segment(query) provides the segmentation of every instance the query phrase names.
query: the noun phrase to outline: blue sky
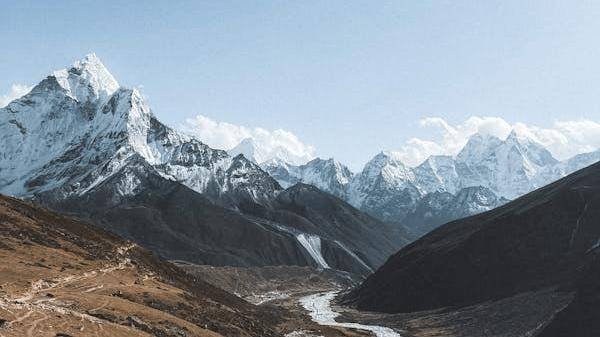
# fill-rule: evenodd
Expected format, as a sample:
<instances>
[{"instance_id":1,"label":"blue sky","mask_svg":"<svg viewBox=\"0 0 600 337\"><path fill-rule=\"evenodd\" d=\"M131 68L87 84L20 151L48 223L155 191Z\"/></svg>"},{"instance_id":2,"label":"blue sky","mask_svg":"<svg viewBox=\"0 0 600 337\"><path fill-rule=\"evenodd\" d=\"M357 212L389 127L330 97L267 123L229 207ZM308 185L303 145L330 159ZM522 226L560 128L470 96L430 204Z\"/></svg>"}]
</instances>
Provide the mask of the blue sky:
<instances>
[{"instance_id":1,"label":"blue sky","mask_svg":"<svg viewBox=\"0 0 600 337\"><path fill-rule=\"evenodd\" d=\"M457 130L470 116L497 116L511 124L519 122L542 128L554 128L556 121L599 121L600 110L600 2L588 1L294 1L129 1L124 4L114 1L3 1L0 12L0 40L3 46L0 56L0 93L7 93L14 83L33 85L53 69L62 68L91 51L95 52L123 85L140 86L158 117L172 126L198 114L220 121L251 127L289 130L303 142L315 146L318 156L333 156L357 168L380 150L401 148L410 138L443 140L444 128L421 127L419 121L427 117L441 117Z\"/></svg>"}]
</instances>

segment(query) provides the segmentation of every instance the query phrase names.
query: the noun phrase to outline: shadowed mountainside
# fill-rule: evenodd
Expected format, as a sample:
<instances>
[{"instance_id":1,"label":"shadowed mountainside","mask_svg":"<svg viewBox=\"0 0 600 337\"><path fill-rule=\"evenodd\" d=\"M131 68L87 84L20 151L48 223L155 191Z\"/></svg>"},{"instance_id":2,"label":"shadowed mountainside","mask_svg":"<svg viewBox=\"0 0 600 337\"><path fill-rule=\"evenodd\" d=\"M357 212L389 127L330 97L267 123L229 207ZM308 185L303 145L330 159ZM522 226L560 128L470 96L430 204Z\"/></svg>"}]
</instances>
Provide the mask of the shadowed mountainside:
<instances>
[{"instance_id":1,"label":"shadowed mountainside","mask_svg":"<svg viewBox=\"0 0 600 337\"><path fill-rule=\"evenodd\" d=\"M9 197L0 196L0 260L4 262L0 268L0 317L3 323L2 336L72 335L77 337L84 330L86 335L135 336L257 336L276 336L277 315L271 310L264 310L186 273L136 245L78 221Z\"/></svg>"},{"instance_id":2,"label":"shadowed mountainside","mask_svg":"<svg viewBox=\"0 0 600 337\"><path fill-rule=\"evenodd\" d=\"M559 336L566 326L572 335L592 336L600 327L595 313L600 309L600 289L594 281L600 266L598 262L600 231L600 164L594 164L545 187L530 193L497 209L478 215L448 223L399 251L361 285L345 297L344 301L360 309L384 312L409 312L446 307L459 307L503 298L530 291L552 288L573 292L575 296L573 301L555 317L546 330L543 336Z\"/></svg>"}]
</instances>

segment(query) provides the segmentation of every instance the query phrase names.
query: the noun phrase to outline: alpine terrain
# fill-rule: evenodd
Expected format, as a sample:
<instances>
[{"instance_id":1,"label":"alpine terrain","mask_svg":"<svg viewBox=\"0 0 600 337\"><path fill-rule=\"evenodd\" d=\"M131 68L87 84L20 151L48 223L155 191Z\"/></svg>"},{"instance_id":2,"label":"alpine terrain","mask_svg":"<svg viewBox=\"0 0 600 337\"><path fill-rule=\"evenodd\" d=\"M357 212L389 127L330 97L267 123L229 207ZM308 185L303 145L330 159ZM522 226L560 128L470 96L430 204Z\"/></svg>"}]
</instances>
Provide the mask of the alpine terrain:
<instances>
[{"instance_id":1,"label":"alpine terrain","mask_svg":"<svg viewBox=\"0 0 600 337\"><path fill-rule=\"evenodd\" d=\"M496 336L597 336L600 332L600 291L596 278L600 270L600 229L598 225L600 216L600 162L572 174L493 210L446 224L399 251L361 285L345 297L345 302L355 305L358 309L394 313L403 313L430 310L428 315L438 317L437 327L457 327L448 319L461 320L464 330L459 335L467 335L469 325L479 330L494 329ZM403 316L401 325L408 324L407 316Z\"/></svg>"},{"instance_id":2,"label":"alpine terrain","mask_svg":"<svg viewBox=\"0 0 600 337\"><path fill-rule=\"evenodd\" d=\"M134 241L166 258L204 264L245 266L294 265L339 269L363 275L382 264L389 255L409 241L408 236L400 230L364 214L337 198L300 186L293 186L286 190L266 172L242 155L231 156L225 151L212 149L195 138L182 134L158 121L138 90L121 87L96 56L91 54L67 69L56 71L43 80L28 93L0 110L0 192L6 194L35 201L59 211L70 213ZM322 198L326 203L316 203L310 198Z\"/></svg>"},{"instance_id":3,"label":"alpine terrain","mask_svg":"<svg viewBox=\"0 0 600 337\"><path fill-rule=\"evenodd\" d=\"M416 167L408 167L392 152L381 152L371 159L359 173L355 174L342 164L332 159L324 160L318 158L298 167L281 161L269 161L260 165L284 187L299 182L313 185L345 200L352 205L381 220L404 228L415 236L420 236L446 222L492 209L535 189L545 185L600 160L600 151L582 154L561 162L554 158L551 153L540 144L514 131L504 140L488 135L474 134L457 156L432 156Z\"/></svg>"}]
</instances>

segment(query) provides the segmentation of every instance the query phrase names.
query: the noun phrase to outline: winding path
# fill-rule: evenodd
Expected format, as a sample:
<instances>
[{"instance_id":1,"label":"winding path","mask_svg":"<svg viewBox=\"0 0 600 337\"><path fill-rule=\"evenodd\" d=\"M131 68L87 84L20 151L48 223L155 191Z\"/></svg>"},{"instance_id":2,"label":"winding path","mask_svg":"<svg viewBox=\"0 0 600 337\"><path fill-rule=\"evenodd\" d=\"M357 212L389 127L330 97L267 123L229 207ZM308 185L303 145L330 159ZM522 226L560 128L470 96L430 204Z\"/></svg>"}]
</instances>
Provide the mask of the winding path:
<instances>
[{"instance_id":1,"label":"winding path","mask_svg":"<svg viewBox=\"0 0 600 337\"><path fill-rule=\"evenodd\" d=\"M365 325L357 323L344 323L336 322L335 318L341 314L333 311L330 304L339 291L328 291L330 292L319 293L306 296L301 298L300 302L303 307L310 312L312 320L321 325L342 327L347 328L371 331L378 337L401 337L401 335L392 329L386 327L371 325Z\"/></svg>"},{"instance_id":2,"label":"winding path","mask_svg":"<svg viewBox=\"0 0 600 337\"><path fill-rule=\"evenodd\" d=\"M26 337L33 337L41 322L50 319L46 312L55 312L61 314L68 314L99 324L100 328L102 324L107 322L90 315L73 310L63 306L55 304L55 299L46 297L37 298L40 293L42 293L64 287L75 282L97 277L100 274L106 274L118 270L127 269L130 265L130 259L126 257L127 252L135 247L135 244L119 247L116 251L118 259L116 263L100 269L88 271L81 274L68 276L59 278L49 281L43 279L31 282L31 287L18 297L0 297L0 308L12 313L11 309L22 310L26 310L24 314L9 322L8 325L10 327L16 323L22 323L27 320L24 326L29 328L26 331ZM87 293L102 288L102 283L83 292ZM35 314L42 317L29 322L29 320ZM98 310L106 306L104 305L92 310ZM0 333L0 337L4 336Z\"/></svg>"}]
</instances>

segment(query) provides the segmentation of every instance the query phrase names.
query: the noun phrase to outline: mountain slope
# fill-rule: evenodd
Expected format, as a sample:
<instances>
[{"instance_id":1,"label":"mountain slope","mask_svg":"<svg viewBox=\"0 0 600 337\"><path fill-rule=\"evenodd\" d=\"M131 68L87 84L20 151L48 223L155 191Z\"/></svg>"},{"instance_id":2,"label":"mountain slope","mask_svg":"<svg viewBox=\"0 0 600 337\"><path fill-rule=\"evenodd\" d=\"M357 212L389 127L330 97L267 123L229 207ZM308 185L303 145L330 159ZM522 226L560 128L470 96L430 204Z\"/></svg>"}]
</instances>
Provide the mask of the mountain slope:
<instances>
[{"instance_id":1,"label":"mountain slope","mask_svg":"<svg viewBox=\"0 0 600 337\"><path fill-rule=\"evenodd\" d=\"M261 167L278 181L282 186L287 187L300 183L309 184L315 186L324 191L332 194L342 199L346 199L346 190L347 184L351 181L353 174L348 168L339 162L332 159L327 160L316 158L305 164L298 166L294 166L282 161L270 161L262 164Z\"/></svg>"},{"instance_id":2,"label":"mountain slope","mask_svg":"<svg viewBox=\"0 0 600 337\"><path fill-rule=\"evenodd\" d=\"M276 326L278 319L271 310L264 310L189 275L169 263L163 261L138 246L83 223L40 208L16 199L0 196L0 257L4 263L0 267L0 318L2 322L1 333L5 336L77 336L81 335L140 336L279 336Z\"/></svg>"},{"instance_id":3,"label":"mountain slope","mask_svg":"<svg viewBox=\"0 0 600 337\"><path fill-rule=\"evenodd\" d=\"M415 236L419 237L447 222L487 211L500 206L509 201L502 198L498 198L492 191L487 188L480 186L462 188L454 195L448 192L437 191L429 193L419 200L414 210L407 214L401 222L405 227L410 229Z\"/></svg>"},{"instance_id":4,"label":"mountain slope","mask_svg":"<svg viewBox=\"0 0 600 337\"><path fill-rule=\"evenodd\" d=\"M119 170L126 158L138 154L166 178L176 180L205 195L215 202L234 209L239 201L266 203L281 186L256 165L241 156L232 158L226 152L212 149L197 140L180 134L161 123L155 118L139 92L135 89L121 88L95 55L91 54L68 69L55 72L33 88L31 92L0 110L0 134L5 145L0 161L0 191L22 197L28 197L51 190L57 196L81 195Z\"/></svg>"},{"instance_id":5,"label":"mountain slope","mask_svg":"<svg viewBox=\"0 0 600 337\"><path fill-rule=\"evenodd\" d=\"M331 160L316 159L304 166L295 166L279 161L267 162L263 167L283 186L290 186L299 182L314 185L327 192L337 196L376 218L408 228L413 234L421 235L443 223L492 209L508 201L600 160L600 151L581 154L561 162L552 157L551 153L540 144L514 131L504 140L488 135L474 134L456 157L440 155L432 156L416 167L406 167L393 152L381 152L371 159L358 174L343 174L343 165Z\"/></svg>"},{"instance_id":6,"label":"mountain slope","mask_svg":"<svg viewBox=\"0 0 600 337\"><path fill-rule=\"evenodd\" d=\"M270 208L258 207L254 204L240 205L248 214L236 212L214 205L206 198L181 184L162 178L139 157L137 162L130 160L121 171L83 195L58 201L35 199L53 207L85 218L101 227L133 240L169 259L189 261L200 264L243 266L290 265L328 267L366 275L381 264L399 247L409 242L404 233L398 233L395 238L387 230L387 225L367 216L336 198L313 188L309 191L295 186L281 193ZM291 195L308 203L296 209L287 196ZM120 193L130 181L137 181L136 188L127 194ZM319 248L306 243L308 239L318 242ZM321 258L326 264L319 263Z\"/></svg>"},{"instance_id":7,"label":"mountain slope","mask_svg":"<svg viewBox=\"0 0 600 337\"><path fill-rule=\"evenodd\" d=\"M406 166L398 159L394 157L391 153L381 152L366 164L362 172L356 175L348 187L348 199L349 203L366 212L384 221L399 222L409 211L413 209L418 199L422 197L422 193L414 183L414 174L410 168Z\"/></svg>"},{"instance_id":8,"label":"mountain slope","mask_svg":"<svg viewBox=\"0 0 600 337\"><path fill-rule=\"evenodd\" d=\"M505 205L488 212L446 224L399 251L346 299L362 309L390 312L404 312L430 309L448 306L463 306L554 286L572 284L577 272L586 266L586 261L600 252L597 249L600 236L600 228L597 224L600 217L600 164L594 164L543 188L539 189Z\"/></svg>"},{"instance_id":9,"label":"mountain slope","mask_svg":"<svg viewBox=\"0 0 600 337\"><path fill-rule=\"evenodd\" d=\"M336 253L338 249L348 252L348 256L343 257L359 261L358 268L352 271L360 274L364 274L363 266L369 272L384 263L396 247L403 246L410 242L410 236L395 226L386 224L359 211L341 200L310 185L302 184L297 184L281 193L276 200L276 211L269 214L270 217L282 223L286 223L303 232L315 234L320 238L324 258L336 264L341 263Z\"/></svg>"},{"instance_id":10,"label":"mountain slope","mask_svg":"<svg viewBox=\"0 0 600 337\"><path fill-rule=\"evenodd\" d=\"M137 242L169 259L185 260L200 264L230 265L245 266L254 265L287 264L309 265L311 260L302 254L302 249L293 236L281 231L250 220L239 213L214 205L210 200L181 184L164 178L139 156L134 156L125 162L121 170L83 195L65 199L47 198L42 193L35 200L67 212L83 217L96 224ZM129 186L130 182L134 182L135 189Z\"/></svg>"},{"instance_id":11,"label":"mountain slope","mask_svg":"<svg viewBox=\"0 0 600 337\"><path fill-rule=\"evenodd\" d=\"M194 138L182 134L161 123L153 114L138 91L121 87L93 53L67 69L55 72L33 88L31 92L0 110L0 141L7 145L0 150L0 192L32 200L73 215L85 218L92 223L122 235L160 253L163 257L207 264L241 266L290 265L331 267L366 274L384 262L380 254L391 255L399 246L390 247L387 238L369 230L370 237L360 238L369 245L358 246L345 242L343 231L330 222L314 223L309 233L290 229L290 225L259 216L275 212L280 205L276 200L283 188L256 164L241 155L233 157L224 151L213 149ZM373 225L372 219L358 216L351 221L353 228ZM339 241L343 244L320 243L317 238L319 231L327 231L330 242ZM300 214L296 214L293 221L311 222ZM381 241L382 251L371 249ZM367 265L358 256L368 260Z\"/></svg>"}]
</instances>

